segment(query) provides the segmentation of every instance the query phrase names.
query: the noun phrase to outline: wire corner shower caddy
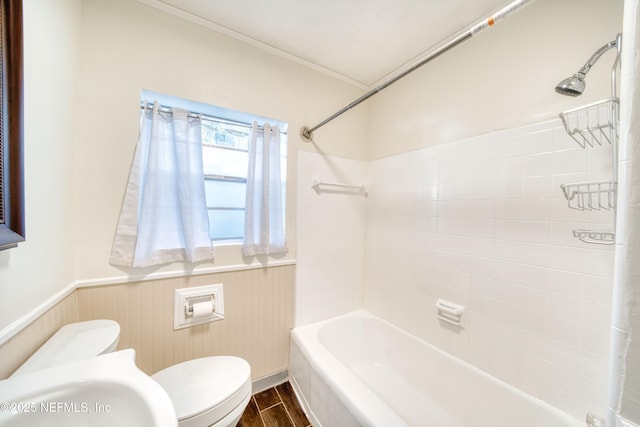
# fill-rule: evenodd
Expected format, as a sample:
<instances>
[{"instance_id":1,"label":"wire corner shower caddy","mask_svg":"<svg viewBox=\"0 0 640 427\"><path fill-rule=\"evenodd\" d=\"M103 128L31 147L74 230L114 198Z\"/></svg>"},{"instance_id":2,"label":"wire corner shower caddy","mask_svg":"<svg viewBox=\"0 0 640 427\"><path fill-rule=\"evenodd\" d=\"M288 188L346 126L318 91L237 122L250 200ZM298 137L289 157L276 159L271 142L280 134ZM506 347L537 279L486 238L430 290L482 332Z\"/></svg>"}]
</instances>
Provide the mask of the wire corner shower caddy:
<instances>
[{"instance_id":1,"label":"wire corner shower caddy","mask_svg":"<svg viewBox=\"0 0 640 427\"><path fill-rule=\"evenodd\" d=\"M560 113L560 117L567 134L583 148L599 146L615 143L614 138L617 135L617 115L619 100L615 97L611 97L569 110Z\"/></svg>"},{"instance_id":2,"label":"wire corner shower caddy","mask_svg":"<svg viewBox=\"0 0 640 427\"><path fill-rule=\"evenodd\" d=\"M611 210L613 214L613 231L586 230L582 229L573 230L573 236L586 243L610 245L615 243L617 184L617 163L619 112L619 100L616 96L617 92L617 75L621 49L621 34L617 34L615 39L598 49L576 74L562 81L556 88L556 92L564 95L573 96L580 96L585 88L585 76L598 59L607 51L616 48L616 57L611 70L611 97L562 112L559 116L568 135L582 148L589 148L610 145L612 150L613 167L611 180L562 184L561 188L570 208L584 211L601 210Z\"/></svg>"}]
</instances>

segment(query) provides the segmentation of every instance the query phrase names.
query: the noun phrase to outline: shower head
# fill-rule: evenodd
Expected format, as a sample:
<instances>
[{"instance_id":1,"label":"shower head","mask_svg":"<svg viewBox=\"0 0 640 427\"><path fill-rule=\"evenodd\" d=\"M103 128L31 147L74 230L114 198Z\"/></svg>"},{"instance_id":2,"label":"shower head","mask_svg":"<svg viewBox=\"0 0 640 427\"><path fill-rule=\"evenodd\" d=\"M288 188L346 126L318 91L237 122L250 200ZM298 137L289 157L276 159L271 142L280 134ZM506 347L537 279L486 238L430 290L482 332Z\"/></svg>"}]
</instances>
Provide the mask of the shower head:
<instances>
[{"instance_id":1,"label":"shower head","mask_svg":"<svg viewBox=\"0 0 640 427\"><path fill-rule=\"evenodd\" d=\"M563 80L556 86L555 91L560 94L575 97L580 95L584 92L586 84L584 79L585 75L581 73L576 73L576 74Z\"/></svg>"},{"instance_id":2,"label":"shower head","mask_svg":"<svg viewBox=\"0 0 640 427\"><path fill-rule=\"evenodd\" d=\"M563 80L556 86L555 91L560 94L575 97L580 95L584 92L586 84L585 79L586 75L592 67L606 51L618 47L619 37L615 37L617 38L606 44L597 50L585 64L580 69L577 73L570 77Z\"/></svg>"}]
</instances>

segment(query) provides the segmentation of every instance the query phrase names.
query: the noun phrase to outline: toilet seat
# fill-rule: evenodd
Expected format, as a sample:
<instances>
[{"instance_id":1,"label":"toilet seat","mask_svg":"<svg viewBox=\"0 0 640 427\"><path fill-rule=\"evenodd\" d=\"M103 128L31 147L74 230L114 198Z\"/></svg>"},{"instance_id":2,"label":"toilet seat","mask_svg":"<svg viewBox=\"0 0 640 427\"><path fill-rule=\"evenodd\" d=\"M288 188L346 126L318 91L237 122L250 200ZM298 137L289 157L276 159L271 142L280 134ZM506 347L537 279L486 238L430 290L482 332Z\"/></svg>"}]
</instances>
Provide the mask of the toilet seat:
<instances>
[{"instance_id":1,"label":"toilet seat","mask_svg":"<svg viewBox=\"0 0 640 427\"><path fill-rule=\"evenodd\" d=\"M227 415L230 421L239 413L238 419L249 401L251 394L251 376L249 364L242 358L231 356L213 356L188 361L171 366L154 374L150 377L160 384L170 397L175 409L180 427L210 426L222 421Z\"/></svg>"}]
</instances>

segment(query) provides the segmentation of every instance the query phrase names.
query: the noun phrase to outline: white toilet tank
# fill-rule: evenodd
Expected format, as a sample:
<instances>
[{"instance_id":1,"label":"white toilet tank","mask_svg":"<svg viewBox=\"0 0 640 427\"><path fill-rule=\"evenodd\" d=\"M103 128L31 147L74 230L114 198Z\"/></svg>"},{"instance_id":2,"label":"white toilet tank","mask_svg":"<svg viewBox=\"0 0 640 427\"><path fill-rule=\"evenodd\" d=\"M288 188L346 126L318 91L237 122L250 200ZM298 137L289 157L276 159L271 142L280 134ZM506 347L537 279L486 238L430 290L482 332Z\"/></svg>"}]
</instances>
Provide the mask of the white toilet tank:
<instances>
[{"instance_id":1,"label":"white toilet tank","mask_svg":"<svg viewBox=\"0 0 640 427\"><path fill-rule=\"evenodd\" d=\"M100 319L67 324L61 328L10 376L20 375L92 357L111 352L116 349L120 333L120 327L118 323L112 320Z\"/></svg>"}]
</instances>

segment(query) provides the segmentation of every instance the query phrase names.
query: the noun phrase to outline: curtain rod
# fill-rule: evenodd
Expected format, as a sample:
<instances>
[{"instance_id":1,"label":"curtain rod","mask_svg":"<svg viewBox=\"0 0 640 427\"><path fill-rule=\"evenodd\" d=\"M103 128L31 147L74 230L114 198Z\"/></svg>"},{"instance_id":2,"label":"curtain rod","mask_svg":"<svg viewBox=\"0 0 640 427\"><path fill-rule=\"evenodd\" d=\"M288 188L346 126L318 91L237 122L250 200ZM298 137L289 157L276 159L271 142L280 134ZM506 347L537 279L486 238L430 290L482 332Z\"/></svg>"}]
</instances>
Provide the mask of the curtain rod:
<instances>
[{"instance_id":1,"label":"curtain rod","mask_svg":"<svg viewBox=\"0 0 640 427\"><path fill-rule=\"evenodd\" d=\"M313 132L371 97L407 75L418 68L452 48L482 31L492 26L497 22L534 0L515 0L495 13L491 16L480 21L461 34L445 42L416 63L410 66L405 70L374 88L316 125L312 127L303 126L300 130L300 137L306 142L313 142Z\"/></svg>"},{"instance_id":2,"label":"curtain rod","mask_svg":"<svg viewBox=\"0 0 640 427\"><path fill-rule=\"evenodd\" d=\"M250 129L253 124L237 120L223 118L204 113L195 112L191 111L187 111L187 116L191 118L197 118L202 120L235 125L248 128ZM154 104L153 102L146 102L148 103L141 102L140 109L143 110L148 109L152 109ZM159 105L159 109L164 113L172 113L172 108L174 107L163 105ZM280 130L280 134L288 135L286 131ZM258 125L259 130L263 128L262 125Z\"/></svg>"}]
</instances>

